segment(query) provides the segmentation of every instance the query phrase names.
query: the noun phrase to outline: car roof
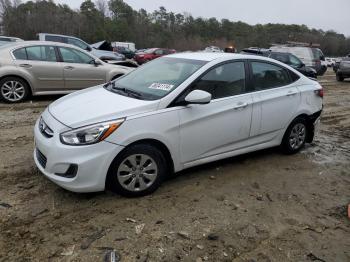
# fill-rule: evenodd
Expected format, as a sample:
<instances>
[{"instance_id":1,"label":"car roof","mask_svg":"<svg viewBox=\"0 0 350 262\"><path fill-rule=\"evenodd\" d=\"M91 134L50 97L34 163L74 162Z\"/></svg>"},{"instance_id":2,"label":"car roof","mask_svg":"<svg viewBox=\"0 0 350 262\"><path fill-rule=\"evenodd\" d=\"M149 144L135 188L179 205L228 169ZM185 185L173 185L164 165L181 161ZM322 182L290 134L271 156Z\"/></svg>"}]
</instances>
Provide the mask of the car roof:
<instances>
[{"instance_id":1,"label":"car roof","mask_svg":"<svg viewBox=\"0 0 350 262\"><path fill-rule=\"evenodd\" d=\"M74 46L74 45L62 43L60 42L42 41L37 41L33 40L35 41L29 41L13 42L9 45L6 46L10 49L12 49L18 47L25 47L33 45L48 45L53 46L51 45L58 46L68 47L72 48L72 47L79 50L83 50Z\"/></svg>"},{"instance_id":2,"label":"car roof","mask_svg":"<svg viewBox=\"0 0 350 262\"><path fill-rule=\"evenodd\" d=\"M260 56L242 54L230 53L222 53L202 52L188 52L186 53L179 53L168 55L168 57L197 60L205 61L209 62L214 60L223 58L232 59L249 59L256 58L256 59L269 61L271 60Z\"/></svg>"}]
</instances>

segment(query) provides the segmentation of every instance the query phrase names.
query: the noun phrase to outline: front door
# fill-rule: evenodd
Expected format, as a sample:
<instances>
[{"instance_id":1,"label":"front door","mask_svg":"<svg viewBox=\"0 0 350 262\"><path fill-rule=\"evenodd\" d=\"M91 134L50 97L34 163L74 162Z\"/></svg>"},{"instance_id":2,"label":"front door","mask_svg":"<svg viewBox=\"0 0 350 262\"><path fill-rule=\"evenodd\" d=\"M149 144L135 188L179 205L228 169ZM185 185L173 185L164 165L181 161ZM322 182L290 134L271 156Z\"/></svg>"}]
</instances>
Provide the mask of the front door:
<instances>
[{"instance_id":1,"label":"front door","mask_svg":"<svg viewBox=\"0 0 350 262\"><path fill-rule=\"evenodd\" d=\"M102 65L95 65L93 62L94 58L76 49L64 47L58 47L63 61L62 63L64 75L65 83L65 90L74 90L81 89L98 85L106 82L106 68Z\"/></svg>"},{"instance_id":2,"label":"front door","mask_svg":"<svg viewBox=\"0 0 350 262\"><path fill-rule=\"evenodd\" d=\"M202 90L208 92L212 95L212 100L209 104L201 105L189 105L179 110L180 128L180 139L181 161L184 164L204 158L217 155L235 150L242 146L249 137L251 120L252 106L252 100L251 95L245 93L245 63L241 61L220 65L212 69L192 85L189 91L194 90Z\"/></svg>"}]
</instances>

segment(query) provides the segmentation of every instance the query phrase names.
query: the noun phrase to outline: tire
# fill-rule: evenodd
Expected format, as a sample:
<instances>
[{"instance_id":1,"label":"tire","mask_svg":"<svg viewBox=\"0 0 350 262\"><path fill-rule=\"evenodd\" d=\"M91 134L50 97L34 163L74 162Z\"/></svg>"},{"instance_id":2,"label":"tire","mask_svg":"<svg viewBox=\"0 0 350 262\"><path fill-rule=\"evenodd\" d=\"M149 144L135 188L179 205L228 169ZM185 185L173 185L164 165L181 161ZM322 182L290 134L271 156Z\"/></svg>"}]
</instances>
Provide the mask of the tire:
<instances>
[{"instance_id":1,"label":"tire","mask_svg":"<svg viewBox=\"0 0 350 262\"><path fill-rule=\"evenodd\" d=\"M147 195L152 193L160 186L164 179L168 169L164 156L160 150L148 144L136 144L126 148L115 158L110 167L107 176L106 187L114 192L127 197L138 197Z\"/></svg>"},{"instance_id":2,"label":"tire","mask_svg":"<svg viewBox=\"0 0 350 262\"><path fill-rule=\"evenodd\" d=\"M344 77L339 74L336 74L336 80L340 82L344 81Z\"/></svg>"},{"instance_id":3,"label":"tire","mask_svg":"<svg viewBox=\"0 0 350 262\"><path fill-rule=\"evenodd\" d=\"M18 77L6 77L0 81L0 99L8 103L16 103L24 101L30 94L30 90L28 84L22 79Z\"/></svg>"},{"instance_id":4,"label":"tire","mask_svg":"<svg viewBox=\"0 0 350 262\"><path fill-rule=\"evenodd\" d=\"M293 121L289 126L286 131L283 138L281 145L282 152L286 154L294 154L300 151L304 146L307 138L309 134L309 131L307 121L303 118L299 117L294 120Z\"/></svg>"}]
</instances>

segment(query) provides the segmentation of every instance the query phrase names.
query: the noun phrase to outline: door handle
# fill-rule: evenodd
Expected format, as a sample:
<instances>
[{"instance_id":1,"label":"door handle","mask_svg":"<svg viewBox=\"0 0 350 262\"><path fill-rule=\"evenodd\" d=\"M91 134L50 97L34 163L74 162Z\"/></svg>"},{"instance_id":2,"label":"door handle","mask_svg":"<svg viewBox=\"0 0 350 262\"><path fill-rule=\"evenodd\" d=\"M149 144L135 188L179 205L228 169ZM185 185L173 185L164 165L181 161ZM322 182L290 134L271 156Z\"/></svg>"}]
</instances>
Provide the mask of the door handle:
<instances>
[{"instance_id":1,"label":"door handle","mask_svg":"<svg viewBox=\"0 0 350 262\"><path fill-rule=\"evenodd\" d=\"M238 102L233 108L233 109L238 110L238 109L242 109L248 106L248 103L246 102Z\"/></svg>"},{"instance_id":2,"label":"door handle","mask_svg":"<svg viewBox=\"0 0 350 262\"><path fill-rule=\"evenodd\" d=\"M64 69L67 70L73 70L75 68L72 66L65 66Z\"/></svg>"},{"instance_id":3,"label":"door handle","mask_svg":"<svg viewBox=\"0 0 350 262\"><path fill-rule=\"evenodd\" d=\"M289 91L287 94L287 96L293 96L297 94L297 92L295 91Z\"/></svg>"},{"instance_id":4,"label":"door handle","mask_svg":"<svg viewBox=\"0 0 350 262\"><path fill-rule=\"evenodd\" d=\"M29 64L21 64L18 66L25 68L30 68L33 66Z\"/></svg>"}]
</instances>

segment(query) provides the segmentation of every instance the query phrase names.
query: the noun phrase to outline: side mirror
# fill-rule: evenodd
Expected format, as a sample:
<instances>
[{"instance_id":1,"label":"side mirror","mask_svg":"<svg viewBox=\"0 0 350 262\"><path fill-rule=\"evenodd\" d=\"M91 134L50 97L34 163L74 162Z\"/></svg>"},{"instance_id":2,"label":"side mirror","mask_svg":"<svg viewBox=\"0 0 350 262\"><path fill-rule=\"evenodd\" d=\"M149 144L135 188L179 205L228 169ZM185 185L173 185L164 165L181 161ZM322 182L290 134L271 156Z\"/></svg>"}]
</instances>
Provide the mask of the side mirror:
<instances>
[{"instance_id":1,"label":"side mirror","mask_svg":"<svg viewBox=\"0 0 350 262\"><path fill-rule=\"evenodd\" d=\"M86 49L86 51L90 52L91 50L92 52L92 48L89 46L87 46Z\"/></svg>"},{"instance_id":2,"label":"side mirror","mask_svg":"<svg viewBox=\"0 0 350 262\"><path fill-rule=\"evenodd\" d=\"M103 64L98 60L96 59L97 60L92 60L92 65L93 63L96 67Z\"/></svg>"},{"instance_id":3,"label":"side mirror","mask_svg":"<svg viewBox=\"0 0 350 262\"><path fill-rule=\"evenodd\" d=\"M305 67L305 64L304 63L300 63L299 68L301 68Z\"/></svg>"},{"instance_id":4,"label":"side mirror","mask_svg":"<svg viewBox=\"0 0 350 262\"><path fill-rule=\"evenodd\" d=\"M194 90L188 94L184 99L187 104L206 104L210 103L212 97L211 94L205 91L199 90Z\"/></svg>"}]
</instances>

